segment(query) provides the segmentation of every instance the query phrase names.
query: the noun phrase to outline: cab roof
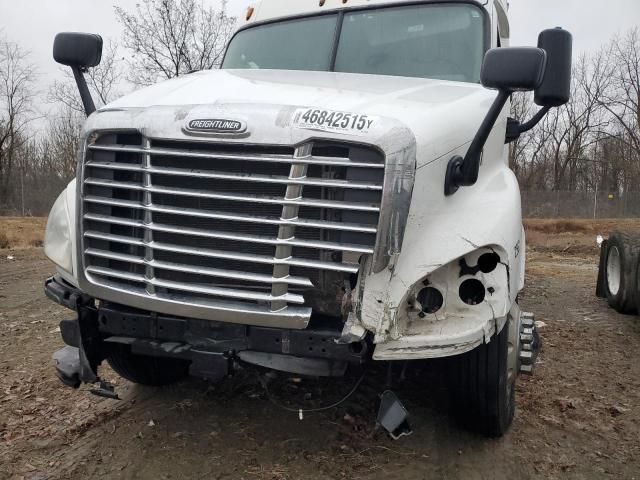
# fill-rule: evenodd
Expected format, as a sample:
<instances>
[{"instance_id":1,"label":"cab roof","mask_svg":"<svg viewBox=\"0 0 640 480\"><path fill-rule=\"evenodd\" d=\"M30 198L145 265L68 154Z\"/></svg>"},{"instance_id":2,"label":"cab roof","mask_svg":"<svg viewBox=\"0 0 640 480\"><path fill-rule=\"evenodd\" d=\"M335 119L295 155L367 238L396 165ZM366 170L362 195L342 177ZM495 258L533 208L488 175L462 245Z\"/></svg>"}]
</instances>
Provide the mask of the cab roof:
<instances>
[{"instance_id":1,"label":"cab roof","mask_svg":"<svg viewBox=\"0 0 640 480\"><path fill-rule=\"evenodd\" d=\"M356 7L417 3L406 0L294 0L262 0L257 2L248 8L244 24L257 23L282 18L342 9ZM497 9L505 16L508 9L507 0L490 0L482 3L491 11L491 3L495 4Z\"/></svg>"}]
</instances>

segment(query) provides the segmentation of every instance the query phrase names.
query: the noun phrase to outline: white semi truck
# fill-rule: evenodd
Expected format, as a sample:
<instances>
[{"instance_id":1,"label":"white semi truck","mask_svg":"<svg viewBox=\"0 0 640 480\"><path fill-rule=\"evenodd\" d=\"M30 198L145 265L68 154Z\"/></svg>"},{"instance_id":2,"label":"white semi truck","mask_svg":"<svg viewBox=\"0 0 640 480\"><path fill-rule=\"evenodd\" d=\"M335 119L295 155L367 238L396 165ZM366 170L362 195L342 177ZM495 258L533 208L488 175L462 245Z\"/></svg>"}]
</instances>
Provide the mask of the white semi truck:
<instances>
[{"instance_id":1,"label":"white semi truck","mask_svg":"<svg viewBox=\"0 0 640 480\"><path fill-rule=\"evenodd\" d=\"M99 392L108 394L109 386L99 381L98 368L105 359L123 377L142 384L163 385L190 374L218 381L244 362L278 370L318 376L341 376L350 366L375 361L405 361L451 357L451 384L466 424L488 435L502 435L513 419L515 384L519 372L531 372L537 348L533 316L522 313L516 300L524 285L525 245L518 183L507 163L507 143L534 126L552 108L568 102L571 65L571 35L560 28L542 31L538 47L509 48L510 28L505 0L265 0L247 11L246 21L231 38L220 70L195 72L136 92L96 110L82 73L100 62L102 39L96 35L63 32L55 38L54 58L72 68L88 115L78 156L77 176L54 204L47 226L45 252L58 268L45 287L48 297L74 310L78 317L60 324L66 348L54 354L57 372L65 384L100 383ZM533 91L541 112L525 124L508 118L510 97L514 91Z\"/></svg>"}]
</instances>

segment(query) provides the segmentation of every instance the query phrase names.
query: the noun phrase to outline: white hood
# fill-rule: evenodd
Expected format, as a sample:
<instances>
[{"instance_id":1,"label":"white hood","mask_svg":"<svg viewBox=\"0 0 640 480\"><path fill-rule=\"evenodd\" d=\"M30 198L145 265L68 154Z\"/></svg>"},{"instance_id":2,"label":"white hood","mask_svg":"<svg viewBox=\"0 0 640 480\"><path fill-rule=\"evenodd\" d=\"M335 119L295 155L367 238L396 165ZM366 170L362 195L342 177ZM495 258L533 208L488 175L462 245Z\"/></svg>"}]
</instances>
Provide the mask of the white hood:
<instances>
[{"instance_id":1,"label":"white hood","mask_svg":"<svg viewBox=\"0 0 640 480\"><path fill-rule=\"evenodd\" d=\"M199 72L159 83L126 96L112 103L109 107L134 107L167 106L222 103L269 103L283 105L317 105L326 108L343 109L365 112L378 105L408 108L418 103L422 109L460 100L477 93L482 88L474 84L416 78L322 72L271 70L213 70Z\"/></svg>"},{"instance_id":2,"label":"white hood","mask_svg":"<svg viewBox=\"0 0 640 480\"><path fill-rule=\"evenodd\" d=\"M141 90L117 100L102 110L175 106L251 104L313 107L386 117L400 121L414 133L420 153L418 163L424 165L472 140L495 95L476 84L414 78L323 72L265 70L216 70L200 72L167 81Z\"/></svg>"}]
</instances>

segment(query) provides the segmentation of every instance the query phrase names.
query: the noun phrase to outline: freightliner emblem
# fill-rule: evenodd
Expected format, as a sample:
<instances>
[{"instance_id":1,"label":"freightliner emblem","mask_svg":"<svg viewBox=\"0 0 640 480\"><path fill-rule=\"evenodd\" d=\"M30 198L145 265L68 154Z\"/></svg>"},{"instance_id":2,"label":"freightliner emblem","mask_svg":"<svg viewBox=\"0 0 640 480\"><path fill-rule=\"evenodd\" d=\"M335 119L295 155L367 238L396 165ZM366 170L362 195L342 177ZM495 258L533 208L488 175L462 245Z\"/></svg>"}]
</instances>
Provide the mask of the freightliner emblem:
<instances>
[{"instance_id":1,"label":"freightliner emblem","mask_svg":"<svg viewBox=\"0 0 640 480\"><path fill-rule=\"evenodd\" d=\"M244 133L247 128L246 124L242 121L226 119L196 119L189 121L185 128L187 132L197 133L226 134L237 134Z\"/></svg>"}]
</instances>

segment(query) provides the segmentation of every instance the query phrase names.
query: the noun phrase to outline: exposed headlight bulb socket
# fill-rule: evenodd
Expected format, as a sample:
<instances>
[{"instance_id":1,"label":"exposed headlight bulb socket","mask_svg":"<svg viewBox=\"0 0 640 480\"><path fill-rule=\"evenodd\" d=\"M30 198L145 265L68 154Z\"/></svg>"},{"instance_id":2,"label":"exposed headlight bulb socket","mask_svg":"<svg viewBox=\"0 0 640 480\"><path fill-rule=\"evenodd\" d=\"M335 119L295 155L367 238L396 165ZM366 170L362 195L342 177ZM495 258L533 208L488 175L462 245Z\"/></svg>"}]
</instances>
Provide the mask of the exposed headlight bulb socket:
<instances>
[{"instance_id":1,"label":"exposed headlight bulb socket","mask_svg":"<svg viewBox=\"0 0 640 480\"><path fill-rule=\"evenodd\" d=\"M480 256L478 260L478 267L482 273L488 274L494 271L497 267L501 260L498 254L492 252L490 253L486 253Z\"/></svg>"},{"instance_id":2,"label":"exposed headlight bulb socket","mask_svg":"<svg viewBox=\"0 0 640 480\"><path fill-rule=\"evenodd\" d=\"M421 304L422 308L422 312L426 314L435 314L443 307L444 303L444 299L442 293L434 287L427 287L419 291L417 297L417 301Z\"/></svg>"},{"instance_id":3,"label":"exposed headlight bulb socket","mask_svg":"<svg viewBox=\"0 0 640 480\"><path fill-rule=\"evenodd\" d=\"M479 280L475 279L466 279L460 286L459 291L459 295L462 301L468 305L474 306L479 304L483 302L486 295L486 291L484 285Z\"/></svg>"}]
</instances>

